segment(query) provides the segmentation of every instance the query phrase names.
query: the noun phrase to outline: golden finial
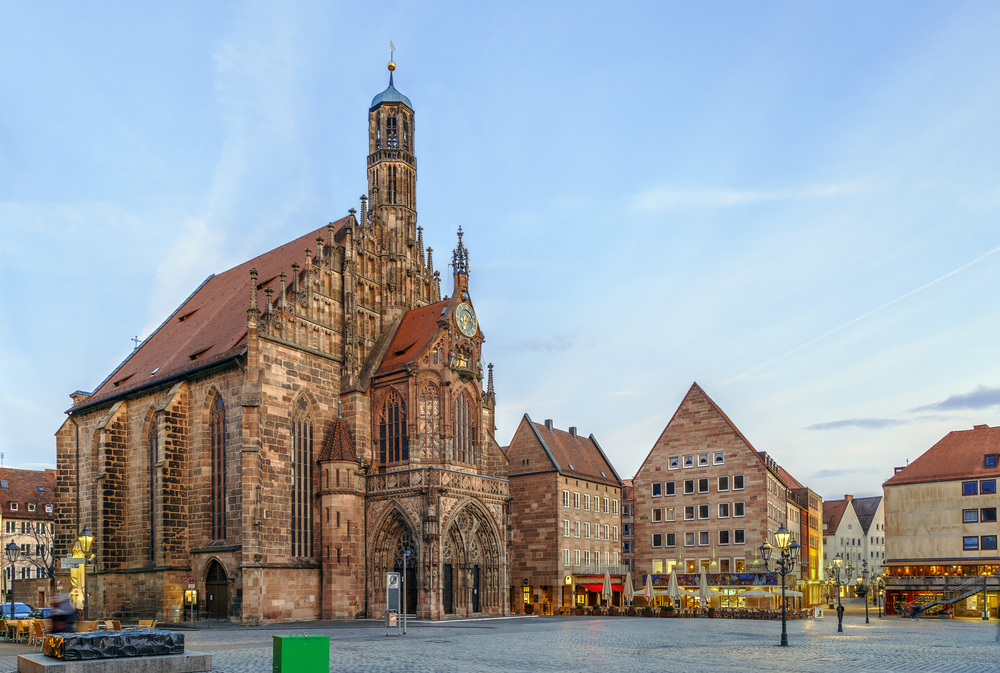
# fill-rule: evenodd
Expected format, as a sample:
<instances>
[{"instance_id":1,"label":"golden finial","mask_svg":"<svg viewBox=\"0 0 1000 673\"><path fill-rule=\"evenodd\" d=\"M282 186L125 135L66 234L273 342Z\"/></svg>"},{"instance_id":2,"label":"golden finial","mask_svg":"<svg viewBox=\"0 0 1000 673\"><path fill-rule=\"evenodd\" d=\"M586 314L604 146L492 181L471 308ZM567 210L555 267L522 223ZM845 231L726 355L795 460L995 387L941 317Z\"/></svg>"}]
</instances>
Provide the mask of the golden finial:
<instances>
[{"instance_id":1,"label":"golden finial","mask_svg":"<svg viewBox=\"0 0 1000 673\"><path fill-rule=\"evenodd\" d=\"M393 60L394 46L391 40L390 43L390 60L387 67L390 72L395 70L396 66Z\"/></svg>"}]
</instances>

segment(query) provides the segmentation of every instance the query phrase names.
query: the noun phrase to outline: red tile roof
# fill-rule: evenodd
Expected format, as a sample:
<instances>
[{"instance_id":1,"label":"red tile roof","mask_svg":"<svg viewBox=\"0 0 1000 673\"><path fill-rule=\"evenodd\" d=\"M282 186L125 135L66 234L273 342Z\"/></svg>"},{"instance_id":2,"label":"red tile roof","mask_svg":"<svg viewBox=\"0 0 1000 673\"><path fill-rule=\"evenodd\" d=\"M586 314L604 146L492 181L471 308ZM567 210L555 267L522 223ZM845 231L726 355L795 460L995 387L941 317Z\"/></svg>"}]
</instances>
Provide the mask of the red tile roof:
<instances>
[{"instance_id":1,"label":"red tile roof","mask_svg":"<svg viewBox=\"0 0 1000 673\"><path fill-rule=\"evenodd\" d=\"M438 322L442 317L442 312L449 304L450 300L446 299L436 303L409 311L405 314L385 356L374 376L379 376L403 369L410 362L420 355L430 344L440 327Z\"/></svg>"},{"instance_id":2,"label":"red tile roof","mask_svg":"<svg viewBox=\"0 0 1000 673\"><path fill-rule=\"evenodd\" d=\"M848 500L841 500L839 501L824 501L822 514L823 518L823 523L826 527L824 534L832 534L836 531L847 508Z\"/></svg>"},{"instance_id":3,"label":"red tile roof","mask_svg":"<svg viewBox=\"0 0 1000 673\"><path fill-rule=\"evenodd\" d=\"M85 405L147 383L200 367L213 360L237 353L246 343L247 310L250 297L250 268L257 268L259 289L270 285L277 289L277 278L281 272L287 273L291 284L292 262L304 263L306 247L315 251L317 237L327 238L328 227L324 226L220 274L211 276L99 386ZM348 218L332 223L338 233ZM265 298L261 292L258 297L259 309L264 310Z\"/></svg>"},{"instance_id":4,"label":"red tile roof","mask_svg":"<svg viewBox=\"0 0 1000 673\"><path fill-rule=\"evenodd\" d=\"M322 450L320 460L345 461L358 462L357 457L347 424L342 418L337 418L332 422Z\"/></svg>"},{"instance_id":5,"label":"red tile roof","mask_svg":"<svg viewBox=\"0 0 1000 673\"><path fill-rule=\"evenodd\" d=\"M788 489L793 490L807 488L799 482L784 468L779 466L779 473L782 480Z\"/></svg>"},{"instance_id":6,"label":"red tile roof","mask_svg":"<svg viewBox=\"0 0 1000 673\"><path fill-rule=\"evenodd\" d=\"M969 430L951 432L906 467L885 482L883 486L987 477L1000 477L1000 468L985 468L984 457L990 454L1000 454L1000 427L991 427L981 425Z\"/></svg>"},{"instance_id":7,"label":"red tile roof","mask_svg":"<svg viewBox=\"0 0 1000 673\"><path fill-rule=\"evenodd\" d=\"M51 469L40 471L9 468L0 468L0 504L4 518L17 519L54 520L54 512L45 512L45 506L54 504L54 491L56 483L56 471ZM10 507L11 502L18 503L18 510L12 511ZM29 504L35 504L35 511L29 511ZM5 481L7 488L2 488Z\"/></svg>"},{"instance_id":8,"label":"red tile roof","mask_svg":"<svg viewBox=\"0 0 1000 673\"><path fill-rule=\"evenodd\" d=\"M634 488L632 479L623 480L623 484L622 501L629 501L633 499Z\"/></svg>"},{"instance_id":9,"label":"red tile roof","mask_svg":"<svg viewBox=\"0 0 1000 673\"><path fill-rule=\"evenodd\" d=\"M550 431L545 424L535 423L525 416L549 450L557 463L561 474L589 480L621 488L622 483L592 435L587 438L580 435L574 436L568 432L554 428Z\"/></svg>"}]
</instances>

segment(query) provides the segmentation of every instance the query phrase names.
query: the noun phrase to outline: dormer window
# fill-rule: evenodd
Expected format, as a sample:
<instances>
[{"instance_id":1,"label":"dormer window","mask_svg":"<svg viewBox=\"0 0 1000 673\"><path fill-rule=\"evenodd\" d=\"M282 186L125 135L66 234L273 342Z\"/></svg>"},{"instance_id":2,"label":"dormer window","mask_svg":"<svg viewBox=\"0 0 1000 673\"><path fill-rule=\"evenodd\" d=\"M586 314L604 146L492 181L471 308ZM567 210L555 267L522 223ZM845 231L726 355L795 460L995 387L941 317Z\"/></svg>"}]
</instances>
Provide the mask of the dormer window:
<instances>
[{"instance_id":1,"label":"dormer window","mask_svg":"<svg viewBox=\"0 0 1000 673\"><path fill-rule=\"evenodd\" d=\"M11 502L10 505L10 510L13 511L18 511L18 503L16 502Z\"/></svg>"},{"instance_id":2,"label":"dormer window","mask_svg":"<svg viewBox=\"0 0 1000 673\"><path fill-rule=\"evenodd\" d=\"M988 454L984 456L984 468L997 468L998 464L998 454Z\"/></svg>"},{"instance_id":3,"label":"dormer window","mask_svg":"<svg viewBox=\"0 0 1000 673\"><path fill-rule=\"evenodd\" d=\"M33 503L29 503L28 506L28 510L29 512L33 512L36 511L36 505Z\"/></svg>"}]
</instances>

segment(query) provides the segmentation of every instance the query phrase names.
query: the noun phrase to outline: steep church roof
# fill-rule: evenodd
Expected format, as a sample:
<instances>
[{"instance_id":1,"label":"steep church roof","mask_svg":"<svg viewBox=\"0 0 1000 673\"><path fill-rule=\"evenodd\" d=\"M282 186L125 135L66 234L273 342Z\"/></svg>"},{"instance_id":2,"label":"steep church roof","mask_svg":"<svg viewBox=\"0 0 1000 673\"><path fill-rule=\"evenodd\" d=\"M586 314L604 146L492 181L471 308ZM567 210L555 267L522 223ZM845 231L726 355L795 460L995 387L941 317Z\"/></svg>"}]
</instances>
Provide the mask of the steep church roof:
<instances>
[{"instance_id":1,"label":"steep church roof","mask_svg":"<svg viewBox=\"0 0 1000 673\"><path fill-rule=\"evenodd\" d=\"M321 461L344 461L359 462L357 457L347 424L342 418L338 417L331 424L320 457Z\"/></svg>"},{"instance_id":2,"label":"steep church roof","mask_svg":"<svg viewBox=\"0 0 1000 673\"><path fill-rule=\"evenodd\" d=\"M373 108L382 103L390 103L392 102L404 104L412 110L413 106L408 98L397 90L390 81L389 87L374 97L371 104L370 108Z\"/></svg>"},{"instance_id":3,"label":"steep church roof","mask_svg":"<svg viewBox=\"0 0 1000 673\"><path fill-rule=\"evenodd\" d=\"M250 268L258 269L258 289L277 285L278 275L283 272L290 274L292 264L303 260L306 248L316 249L316 237L326 238L329 229L326 225L217 275L211 275L135 350L99 386L80 408L150 383L156 382L240 353L247 343L247 310L250 294ZM340 232L348 217L331 224L336 232ZM263 312L265 299L258 296L259 308Z\"/></svg>"},{"instance_id":4,"label":"steep church roof","mask_svg":"<svg viewBox=\"0 0 1000 673\"><path fill-rule=\"evenodd\" d=\"M440 327L438 324L451 300L446 299L439 302L409 311L404 315L384 358L374 376L379 376L403 369L410 362L420 355L429 345Z\"/></svg>"}]
</instances>

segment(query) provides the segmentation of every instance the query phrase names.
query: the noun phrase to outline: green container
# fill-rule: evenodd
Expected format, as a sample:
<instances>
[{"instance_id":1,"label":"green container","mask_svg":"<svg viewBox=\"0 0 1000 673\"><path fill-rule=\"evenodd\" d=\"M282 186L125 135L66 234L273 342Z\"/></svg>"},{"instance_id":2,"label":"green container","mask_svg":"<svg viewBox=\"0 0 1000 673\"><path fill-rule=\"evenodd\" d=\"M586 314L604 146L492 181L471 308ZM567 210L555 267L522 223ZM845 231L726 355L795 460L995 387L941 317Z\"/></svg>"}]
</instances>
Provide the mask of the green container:
<instances>
[{"instance_id":1,"label":"green container","mask_svg":"<svg viewBox=\"0 0 1000 673\"><path fill-rule=\"evenodd\" d=\"M330 636L308 635L273 635L273 642L272 669L273 673L328 673L330 669Z\"/></svg>"}]
</instances>

